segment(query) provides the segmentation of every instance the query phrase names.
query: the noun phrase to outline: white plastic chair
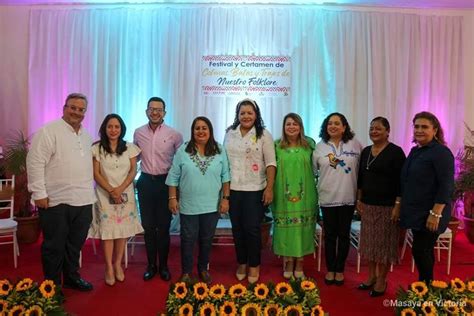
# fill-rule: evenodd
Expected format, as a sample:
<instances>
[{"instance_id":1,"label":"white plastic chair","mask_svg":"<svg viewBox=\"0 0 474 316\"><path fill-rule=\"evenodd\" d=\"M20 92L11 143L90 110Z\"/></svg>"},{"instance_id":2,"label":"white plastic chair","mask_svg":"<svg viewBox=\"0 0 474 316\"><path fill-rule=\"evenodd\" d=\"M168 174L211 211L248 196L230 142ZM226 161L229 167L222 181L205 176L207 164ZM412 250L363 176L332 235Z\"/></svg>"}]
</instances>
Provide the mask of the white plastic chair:
<instances>
[{"instance_id":1,"label":"white plastic chair","mask_svg":"<svg viewBox=\"0 0 474 316\"><path fill-rule=\"evenodd\" d=\"M452 232L448 227L445 232L439 236L437 241L436 241L434 249L437 250L437 258L440 263L440 250L448 250L447 259L447 275L451 274L450 273L451 264L452 242ZM403 259L407 247L408 245L411 249L413 245L413 233L409 228L406 233L401 253L401 259ZM415 262L412 256L412 266L411 271L414 272Z\"/></svg>"},{"instance_id":2,"label":"white plastic chair","mask_svg":"<svg viewBox=\"0 0 474 316\"><path fill-rule=\"evenodd\" d=\"M15 179L15 175L10 179L4 179L0 180L0 205L7 204L4 206L0 207L0 211L7 210L9 214L9 218L0 219L0 240L7 240L5 241L1 241L0 245L12 244L13 246L14 267L17 268L17 258L19 255L19 248L16 234L17 230L18 223L13 219L14 205Z\"/></svg>"},{"instance_id":3,"label":"white plastic chair","mask_svg":"<svg viewBox=\"0 0 474 316\"><path fill-rule=\"evenodd\" d=\"M317 267L319 273L321 269L321 256L323 241L323 230L319 223L316 223L315 233L314 238L315 247L319 248L318 249L317 252ZM314 251L313 254L313 258L315 258L316 260L316 251Z\"/></svg>"}]
</instances>

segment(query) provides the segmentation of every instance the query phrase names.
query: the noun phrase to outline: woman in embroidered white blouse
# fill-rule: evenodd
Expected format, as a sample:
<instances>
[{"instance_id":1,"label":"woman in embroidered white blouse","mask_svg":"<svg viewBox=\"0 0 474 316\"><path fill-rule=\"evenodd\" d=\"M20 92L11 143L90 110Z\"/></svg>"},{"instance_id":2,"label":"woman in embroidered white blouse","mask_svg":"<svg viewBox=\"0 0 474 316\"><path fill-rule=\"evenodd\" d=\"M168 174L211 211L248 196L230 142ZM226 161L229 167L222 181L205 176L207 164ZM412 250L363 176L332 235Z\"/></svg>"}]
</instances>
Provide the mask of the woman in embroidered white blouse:
<instances>
[{"instance_id":1,"label":"woman in embroidered white blouse","mask_svg":"<svg viewBox=\"0 0 474 316\"><path fill-rule=\"evenodd\" d=\"M229 160L231 172L230 215L237 259L239 265L236 274L237 280L243 280L247 275L248 267L248 283L254 283L259 279L261 240L261 225L266 207L273 201L273 188L276 166L275 151L272 136L265 128L258 106L254 100L244 99L237 104L234 123L228 127L224 142Z\"/></svg>"},{"instance_id":2,"label":"woman in embroidered white blouse","mask_svg":"<svg viewBox=\"0 0 474 316\"><path fill-rule=\"evenodd\" d=\"M313 156L313 170L319 170L318 192L319 196L319 203L322 211L325 237L325 246L326 264L328 271L325 277L326 284L344 285L344 269L350 245L349 238L352 218L355 208L358 166L362 145L355 138L347 120L341 113L332 113L323 121L320 132L321 141L316 146Z\"/></svg>"}]
</instances>

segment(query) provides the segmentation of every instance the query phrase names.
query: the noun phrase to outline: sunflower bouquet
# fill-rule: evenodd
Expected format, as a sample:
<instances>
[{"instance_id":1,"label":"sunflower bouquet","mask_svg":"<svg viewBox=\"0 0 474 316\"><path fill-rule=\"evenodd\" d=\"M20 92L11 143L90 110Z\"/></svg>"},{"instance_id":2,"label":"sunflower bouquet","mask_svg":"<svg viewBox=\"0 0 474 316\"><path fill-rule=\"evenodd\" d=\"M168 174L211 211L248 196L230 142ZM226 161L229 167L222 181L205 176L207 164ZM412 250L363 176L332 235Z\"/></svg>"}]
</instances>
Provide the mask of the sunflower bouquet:
<instances>
[{"instance_id":1,"label":"sunflower bouquet","mask_svg":"<svg viewBox=\"0 0 474 316\"><path fill-rule=\"evenodd\" d=\"M14 284L7 279L0 280L0 315L55 315L67 315L62 307L63 296L60 294L53 281L49 280L45 280L40 285L29 278L25 278Z\"/></svg>"},{"instance_id":2,"label":"sunflower bouquet","mask_svg":"<svg viewBox=\"0 0 474 316\"><path fill-rule=\"evenodd\" d=\"M226 288L223 284L215 284L211 286L201 282L193 283L178 282L171 285L166 304L167 315L189 316L202 315L216 316L235 315L262 315L266 316L293 315L297 316L310 315L323 316L324 312L319 295L319 291L314 280L310 279L300 279L276 284L267 283L250 284L246 286L239 283Z\"/></svg>"},{"instance_id":3,"label":"sunflower bouquet","mask_svg":"<svg viewBox=\"0 0 474 316\"><path fill-rule=\"evenodd\" d=\"M474 279L464 281L458 278L454 278L449 282L434 280L429 284L421 281L413 282L406 291L402 288L398 289L396 304L396 315L407 316L428 315L432 316L441 315L474 315Z\"/></svg>"}]
</instances>

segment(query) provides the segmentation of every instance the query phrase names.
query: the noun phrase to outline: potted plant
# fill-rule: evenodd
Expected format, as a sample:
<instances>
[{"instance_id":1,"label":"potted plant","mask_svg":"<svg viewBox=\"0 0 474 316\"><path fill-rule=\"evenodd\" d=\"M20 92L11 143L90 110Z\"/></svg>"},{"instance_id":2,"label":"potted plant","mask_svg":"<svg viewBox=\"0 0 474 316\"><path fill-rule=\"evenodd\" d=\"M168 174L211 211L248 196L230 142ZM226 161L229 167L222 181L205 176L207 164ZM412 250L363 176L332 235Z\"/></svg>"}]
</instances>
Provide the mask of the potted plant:
<instances>
[{"instance_id":1,"label":"potted plant","mask_svg":"<svg viewBox=\"0 0 474 316\"><path fill-rule=\"evenodd\" d=\"M28 243L34 242L38 239L40 231L37 209L30 203L31 195L28 191L26 167L26 159L29 147L29 139L20 131L13 131L6 139L4 150L4 155L2 163L2 168L4 169L7 176L15 175L15 186L14 209L15 219L18 223L17 237L19 242Z\"/></svg>"},{"instance_id":2,"label":"potted plant","mask_svg":"<svg viewBox=\"0 0 474 316\"><path fill-rule=\"evenodd\" d=\"M455 182L455 186L454 197L457 202L461 201L463 202L464 210L462 218L464 223L464 230L469 242L474 243L474 147L466 146L465 147L464 151L457 155L457 160L459 164L459 172L457 175Z\"/></svg>"}]
</instances>

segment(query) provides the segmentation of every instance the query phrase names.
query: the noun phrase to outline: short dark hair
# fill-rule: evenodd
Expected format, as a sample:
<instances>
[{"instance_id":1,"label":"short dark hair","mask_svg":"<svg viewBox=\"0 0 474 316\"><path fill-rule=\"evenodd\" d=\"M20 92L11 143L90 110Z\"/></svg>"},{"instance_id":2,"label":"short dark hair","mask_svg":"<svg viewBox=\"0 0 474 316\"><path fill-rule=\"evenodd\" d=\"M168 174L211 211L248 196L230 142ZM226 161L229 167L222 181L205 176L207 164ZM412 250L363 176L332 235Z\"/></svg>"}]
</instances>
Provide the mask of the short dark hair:
<instances>
[{"instance_id":1,"label":"short dark hair","mask_svg":"<svg viewBox=\"0 0 474 316\"><path fill-rule=\"evenodd\" d=\"M413 125L417 119L426 119L430 121L434 128L438 130L434 136L434 139L439 143L446 146L446 142L444 136L444 132L438 119L433 113L427 111L423 111L416 114L415 115L412 121ZM413 138L413 142L416 143L415 138Z\"/></svg>"},{"instance_id":2,"label":"short dark hair","mask_svg":"<svg viewBox=\"0 0 474 316\"><path fill-rule=\"evenodd\" d=\"M342 141L345 143L354 138L355 134L351 129L349 124L345 116L342 114L338 112L334 112L334 113L329 114L324 120L321 126L319 137L325 142L329 141L330 137L327 131L327 128L329 120L332 116L338 116L340 119L342 123L346 128L342 136Z\"/></svg>"},{"instance_id":3,"label":"short dark hair","mask_svg":"<svg viewBox=\"0 0 474 316\"><path fill-rule=\"evenodd\" d=\"M198 121L202 121L205 122L209 129L210 138L205 146L205 156L213 156L221 153L218 144L215 140L213 132L213 127L211 121L207 117L201 116L197 116L193 121L191 127L191 135L190 140L186 146L185 151L191 155L196 155L197 153L196 144L194 138L194 128Z\"/></svg>"},{"instance_id":4,"label":"short dark hair","mask_svg":"<svg viewBox=\"0 0 474 316\"><path fill-rule=\"evenodd\" d=\"M114 153L110 146L110 142L106 133L107 127L108 122L112 119L117 119L121 127L121 132L119 136L116 151L115 153L120 156L124 152L128 149L125 141L123 139L126 133L126 126L122 118L117 114L113 113L107 115L104 119L99 129L99 135L100 139L95 143L99 143L99 151L102 147L106 153L110 154Z\"/></svg>"},{"instance_id":5,"label":"short dark hair","mask_svg":"<svg viewBox=\"0 0 474 316\"><path fill-rule=\"evenodd\" d=\"M164 100L160 97L152 97L148 100L147 104L147 108L148 108L150 103L153 102L161 102L163 105L163 110L166 110L166 105Z\"/></svg>"},{"instance_id":6,"label":"short dark hair","mask_svg":"<svg viewBox=\"0 0 474 316\"><path fill-rule=\"evenodd\" d=\"M87 108L88 102L87 98L84 94L80 93L72 93L67 96L65 101L64 106L66 106L68 101L71 99L81 99L85 101L85 104Z\"/></svg>"},{"instance_id":7,"label":"short dark hair","mask_svg":"<svg viewBox=\"0 0 474 316\"><path fill-rule=\"evenodd\" d=\"M257 104L254 100L246 98L242 100L237 104L235 112L235 116L233 124L229 126L226 130L227 133L230 129L234 130L238 127L240 123L239 116L241 107L245 105L249 105L252 106L256 114L256 119L254 125L255 126L257 139L261 137L263 135L263 131L265 127L263 120L261 116L260 110Z\"/></svg>"},{"instance_id":8,"label":"short dark hair","mask_svg":"<svg viewBox=\"0 0 474 316\"><path fill-rule=\"evenodd\" d=\"M390 131L390 125L389 121L385 117L379 116L372 119L370 124L374 123L375 122L379 122L385 127L387 131Z\"/></svg>"}]
</instances>

